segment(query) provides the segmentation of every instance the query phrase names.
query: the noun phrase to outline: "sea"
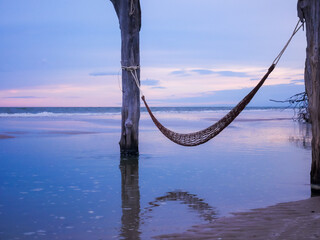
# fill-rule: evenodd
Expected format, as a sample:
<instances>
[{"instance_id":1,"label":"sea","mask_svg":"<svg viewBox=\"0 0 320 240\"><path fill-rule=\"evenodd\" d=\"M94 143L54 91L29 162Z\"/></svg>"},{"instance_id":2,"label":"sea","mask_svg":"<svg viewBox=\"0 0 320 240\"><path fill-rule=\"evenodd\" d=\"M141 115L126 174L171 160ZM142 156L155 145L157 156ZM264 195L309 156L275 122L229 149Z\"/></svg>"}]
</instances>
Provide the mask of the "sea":
<instances>
[{"instance_id":1,"label":"sea","mask_svg":"<svg viewBox=\"0 0 320 240\"><path fill-rule=\"evenodd\" d=\"M311 129L309 124L296 121L294 109L263 107L248 107L220 134L205 144L195 147L183 147L173 143L160 133L149 117L145 108L141 108L139 131L139 157L124 157L120 155L119 143L121 132L121 107L49 107L25 108L21 107L9 108L1 107L0 115L0 239L91 239L130 239L145 240L164 234L185 232L195 225L211 223L218 218L230 216L234 213L270 206L279 203L305 199L310 197L309 175L311 163ZM156 107L151 109L160 122L171 130L182 133L198 131L213 124L226 114L232 108L226 107Z\"/></svg>"},{"instance_id":2,"label":"sea","mask_svg":"<svg viewBox=\"0 0 320 240\"><path fill-rule=\"evenodd\" d=\"M121 107L0 107L0 117L15 117L42 116L44 117L49 116L61 116L84 115L116 115L121 113ZM227 111L232 109L232 107L152 107L152 112L192 112L208 112ZM254 110L269 110L273 109L282 110L288 109L281 107L247 107L246 109L247 111ZM147 112L146 108L142 106L141 111L143 113Z\"/></svg>"}]
</instances>

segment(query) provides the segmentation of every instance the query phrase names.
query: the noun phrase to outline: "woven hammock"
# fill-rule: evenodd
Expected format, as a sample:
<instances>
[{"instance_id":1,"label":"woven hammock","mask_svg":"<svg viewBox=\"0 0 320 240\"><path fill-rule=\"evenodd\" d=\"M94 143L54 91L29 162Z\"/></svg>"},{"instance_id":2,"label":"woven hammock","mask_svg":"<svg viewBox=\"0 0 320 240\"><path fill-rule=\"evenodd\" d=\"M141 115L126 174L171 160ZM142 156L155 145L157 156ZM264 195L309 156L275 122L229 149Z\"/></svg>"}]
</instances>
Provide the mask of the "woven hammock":
<instances>
[{"instance_id":1,"label":"woven hammock","mask_svg":"<svg viewBox=\"0 0 320 240\"><path fill-rule=\"evenodd\" d=\"M275 64L272 64L264 76L252 91L241 100L232 110L216 123L203 130L191 133L184 134L175 132L170 130L162 125L153 114L151 110L146 101L144 96L141 97L153 122L158 128L167 138L176 143L183 146L196 146L204 143L208 141L216 136L224 129L238 116L251 100L263 84L275 67Z\"/></svg>"},{"instance_id":2,"label":"woven hammock","mask_svg":"<svg viewBox=\"0 0 320 240\"><path fill-rule=\"evenodd\" d=\"M293 37L303 25L299 20L291 36L288 41L273 62L269 68L267 72L253 90L248 94L228 113L224 117L214 124L203 130L195 132L189 133L178 133L170 130L162 125L153 114L149 106L148 105L140 87L140 84L136 70L140 67L138 66L122 66L122 69L130 72L139 90L143 101L151 118L154 123L163 134L165 136L169 139L177 144L184 146L196 146L205 143L216 136L228 126L242 111L252 99L276 66L283 54L287 48Z\"/></svg>"}]
</instances>

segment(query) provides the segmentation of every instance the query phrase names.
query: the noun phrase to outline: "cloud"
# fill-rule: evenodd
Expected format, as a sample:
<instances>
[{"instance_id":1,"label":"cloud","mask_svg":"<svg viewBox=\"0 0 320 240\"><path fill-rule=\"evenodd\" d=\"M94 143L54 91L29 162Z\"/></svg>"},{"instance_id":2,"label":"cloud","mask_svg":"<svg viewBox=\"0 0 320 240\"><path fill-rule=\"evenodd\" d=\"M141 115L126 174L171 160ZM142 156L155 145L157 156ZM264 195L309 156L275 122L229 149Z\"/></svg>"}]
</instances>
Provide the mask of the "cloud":
<instances>
[{"instance_id":1,"label":"cloud","mask_svg":"<svg viewBox=\"0 0 320 240\"><path fill-rule=\"evenodd\" d=\"M166 101L183 105L183 101L179 102L178 99L185 100L185 105L193 105L197 103L189 101L191 97L202 99L201 104L212 101L206 101L206 96L220 91L245 89L249 90L255 87L257 83L253 80L259 81L263 76L267 70L265 67L248 65L224 65L223 67L215 66L215 68L205 67L179 68L153 68L145 67L142 73L142 79L159 79L161 83L157 86L144 86L142 81L142 86L145 96L152 96L152 101L158 101L157 104L161 106L161 102L166 103ZM297 75L302 73L302 68L285 68L279 67L272 74L265 83L265 86L271 85L290 84L297 86L304 84L292 83L291 80L296 79L302 79ZM218 104L228 103L232 105L232 101L221 98L213 101ZM287 95L287 90L285 90L284 95ZM283 91L284 91L284 88L279 88ZM209 74L211 71L215 73ZM279 89L274 87L274 90ZM158 87L165 87L163 88L156 88Z\"/></svg>"},{"instance_id":2,"label":"cloud","mask_svg":"<svg viewBox=\"0 0 320 240\"><path fill-rule=\"evenodd\" d=\"M184 70L175 70L177 71L172 71L171 74L173 75L177 75L186 74L186 71Z\"/></svg>"},{"instance_id":3,"label":"cloud","mask_svg":"<svg viewBox=\"0 0 320 240\"><path fill-rule=\"evenodd\" d=\"M116 81L103 81L103 83L72 84L56 85L40 85L33 87L9 89L9 90L0 90L0 107L17 106L23 106L27 107L32 106L38 106L36 107L46 106L50 107L69 106L93 107L118 106L121 99L121 90L120 92Z\"/></svg>"},{"instance_id":4,"label":"cloud","mask_svg":"<svg viewBox=\"0 0 320 240\"><path fill-rule=\"evenodd\" d=\"M291 80L291 83L304 83L304 79L294 79L296 80Z\"/></svg>"},{"instance_id":5,"label":"cloud","mask_svg":"<svg viewBox=\"0 0 320 240\"><path fill-rule=\"evenodd\" d=\"M228 71L214 71L210 69L194 69L190 70L181 70L173 71L169 74L176 75L185 76L189 76L193 73L195 73L201 75L210 75L214 74L219 75L225 77L249 77L249 76L246 72Z\"/></svg>"},{"instance_id":6,"label":"cloud","mask_svg":"<svg viewBox=\"0 0 320 240\"><path fill-rule=\"evenodd\" d=\"M184 76L190 76L190 73L188 71L184 70L178 70L170 72L171 75L176 75L181 77Z\"/></svg>"},{"instance_id":7,"label":"cloud","mask_svg":"<svg viewBox=\"0 0 320 240\"><path fill-rule=\"evenodd\" d=\"M158 86L160 82L159 80L149 79L144 79L146 80L142 80L142 85L151 86Z\"/></svg>"},{"instance_id":8,"label":"cloud","mask_svg":"<svg viewBox=\"0 0 320 240\"><path fill-rule=\"evenodd\" d=\"M29 96L14 96L12 97L2 97L5 99L34 99L45 98L43 97Z\"/></svg>"},{"instance_id":9,"label":"cloud","mask_svg":"<svg viewBox=\"0 0 320 240\"><path fill-rule=\"evenodd\" d=\"M157 105L174 106L234 106L250 92L253 88L246 88L229 90L213 91L205 91L200 93L196 96L188 97L174 98L158 99ZM281 84L275 85L263 86L250 103L249 106L259 106L286 107L286 105L270 101L270 99L283 100L298 93L303 91L304 86L293 84Z\"/></svg>"},{"instance_id":10,"label":"cloud","mask_svg":"<svg viewBox=\"0 0 320 240\"><path fill-rule=\"evenodd\" d=\"M160 68L145 67L141 73L142 87L145 96L156 102L157 106L163 106L170 103L172 106L176 103L180 105L205 105L206 103L215 104L232 104L237 102L236 95L243 92L242 97L254 87L257 83L249 80L255 78L259 79L265 74L260 72L263 67L257 66L249 66L245 65L237 66L232 65L228 66L224 65L222 69L217 66L214 68L197 66L190 68L173 68L175 67ZM68 75L59 73L51 77L48 81L52 79L51 85L22 86L8 89L0 89L0 106L110 106L120 106L122 92L119 88L118 78L114 76L98 77L88 83L88 72L96 73L99 71L85 69L81 72L70 72ZM278 67L266 82L265 87L273 85L278 86L281 84L291 84L290 86L273 88L272 95L262 89L257 95L261 94L267 97L263 104L267 103L269 98L280 99L293 95L296 91L287 92L291 85L300 90L304 88L303 83L297 81L293 83L292 80L301 80L302 78L299 74L304 70L300 68L284 68ZM218 74L230 75L230 72L235 73L244 73L251 76L247 78L222 76ZM178 70L183 74L189 74L189 76L174 75L170 73ZM79 80L73 84L68 81L70 78ZM57 84L54 80L58 78L60 82L64 81L64 84ZM199 74L202 73L210 73L202 70L208 70L216 73L212 74ZM276 91L282 93L275 97ZM7 96L12 98L3 99ZM39 98L29 98L35 96ZM197 72L192 70L201 70ZM240 89L246 89L241 92ZM231 94L230 98L227 94Z\"/></svg>"},{"instance_id":11,"label":"cloud","mask_svg":"<svg viewBox=\"0 0 320 240\"><path fill-rule=\"evenodd\" d=\"M152 87L152 89L166 89L166 87L156 86L157 87Z\"/></svg>"},{"instance_id":12,"label":"cloud","mask_svg":"<svg viewBox=\"0 0 320 240\"><path fill-rule=\"evenodd\" d=\"M80 99L82 97L76 96L68 96L63 98L70 99Z\"/></svg>"},{"instance_id":13,"label":"cloud","mask_svg":"<svg viewBox=\"0 0 320 240\"><path fill-rule=\"evenodd\" d=\"M91 76L97 77L102 76L112 76L120 74L121 73L115 72L93 72L88 74Z\"/></svg>"},{"instance_id":14,"label":"cloud","mask_svg":"<svg viewBox=\"0 0 320 240\"><path fill-rule=\"evenodd\" d=\"M214 71L206 69L195 69L190 71L197 73L201 75L209 75L215 73Z\"/></svg>"},{"instance_id":15,"label":"cloud","mask_svg":"<svg viewBox=\"0 0 320 240\"><path fill-rule=\"evenodd\" d=\"M228 71L215 71L208 69L195 69L190 71L193 72L197 73L201 75L206 75L217 74L221 76L228 77L248 77L248 74L244 72Z\"/></svg>"},{"instance_id":16,"label":"cloud","mask_svg":"<svg viewBox=\"0 0 320 240\"><path fill-rule=\"evenodd\" d=\"M216 73L222 76L229 77L248 77L248 74L244 72L240 72L228 71L218 71L213 73Z\"/></svg>"}]
</instances>

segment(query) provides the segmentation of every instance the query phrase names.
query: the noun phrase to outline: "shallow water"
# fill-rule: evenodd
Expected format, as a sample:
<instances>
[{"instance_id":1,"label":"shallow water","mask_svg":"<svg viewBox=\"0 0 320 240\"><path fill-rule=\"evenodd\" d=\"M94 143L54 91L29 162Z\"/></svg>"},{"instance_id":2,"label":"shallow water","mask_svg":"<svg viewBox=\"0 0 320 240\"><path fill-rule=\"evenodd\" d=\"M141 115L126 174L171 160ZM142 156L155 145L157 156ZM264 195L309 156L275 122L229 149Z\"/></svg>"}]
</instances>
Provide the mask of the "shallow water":
<instances>
[{"instance_id":1,"label":"shallow water","mask_svg":"<svg viewBox=\"0 0 320 240\"><path fill-rule=\"evenodd\" d=\"M291 121L292 110L283 111L267 109L258 110L243 111L237 120L218 136L204 145L188 148L173 144L159 133L146 114L142 112L140 130L140 157L136 159L120 159L118 143L120 132L120 114L71 115L0 117L0 134L16 137L8 139L0 139L0 239L147 239L160 234L184 231L193 225L205 223L234 212L264 207L282 202L304 199L310 197L309 174L311 161L310 138L310 126ZM217 111L168 111L157 112L157 116L166 126L179 132L195 131L207 126L218 119L225 113L224 109Z\"/></svg>"}]
</instances>

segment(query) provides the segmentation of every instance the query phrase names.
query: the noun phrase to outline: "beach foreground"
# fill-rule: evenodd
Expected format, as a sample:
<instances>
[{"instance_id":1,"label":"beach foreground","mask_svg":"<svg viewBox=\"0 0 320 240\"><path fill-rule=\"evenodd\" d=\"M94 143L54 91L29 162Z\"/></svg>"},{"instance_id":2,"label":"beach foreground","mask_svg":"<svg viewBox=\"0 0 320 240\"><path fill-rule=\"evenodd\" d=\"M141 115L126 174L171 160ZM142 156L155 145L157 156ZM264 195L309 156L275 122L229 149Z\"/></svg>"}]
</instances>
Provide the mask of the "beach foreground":
<instances>
[{"instance_id":1,"label":"beach foreground","mask_svg":"<svg viewBox=\"0 0 320 240\"><path fill-rule=\"evenodd\" d=\"M310 125L292 121L293 110L261 108L257 109L247 109L226 129L213 140L194 148L186 148L175 144L168 140L159 132L143 109L140 120L140 156L132 159L120 156L119 149L120 124L121 120L120 108L13 108L3 109L2 114L0 110L0 239L40 240L55 239L73 239L78 240L99 239L103 240L116 239L148 240L161 235L193 239L209 236L214 239L211 230L219 227L221 236L234 235L242 239L258 239L243 236L250 233L237 229L251 229L250 225L257 224L254 230L271 222L278 227L283 226L282 221L287 222L285 217L280 217L277 211L275 216L260 211L256 215L246 214L233 217L232 213L248 212L252 209L263 208L285 202L291 202L309 198L310 194L309 176L311 161L311 143ZM206 128L226 114L229 109L203 108L158 108L153 111L159 120L168 128L181 133L193 132ZM270 220L262 223L261 216L279 219L274 222ZM305 212L301 210L302 214L311 214L312 209ZM170 235L187 231L186 235ZM266 236L257 230L257 236ZM229 229L225 227L227 223L232 223ZM189 231L194 226L202 226ZM303 233L307 232L301 227Z\"/></svg>"},{"instance_id":2,"label":"beach foreground","mask_svg":"<svg viewBox=\"0 0 320 240\"><path fill-rule=\"evenodd\" d=\"M231 217L226 217L218 219L212 223L203 225L195 226L183 233L158 236L156 239L288 239L292 240L313 239L320 239L320 197L314 197L309 199L294 202L282 203L272 206L266 208L256 209L249 212L241 213L236 213Z\"/></svg>"}]
</instances>

